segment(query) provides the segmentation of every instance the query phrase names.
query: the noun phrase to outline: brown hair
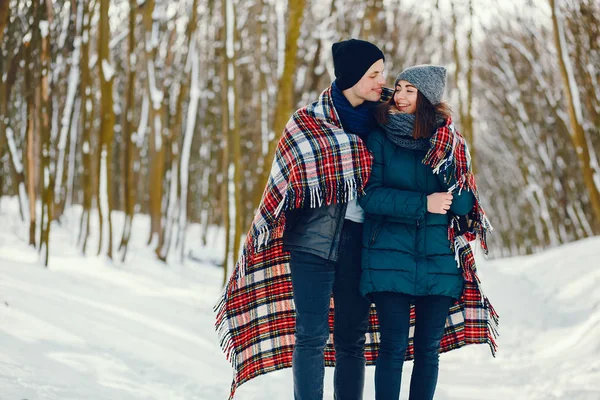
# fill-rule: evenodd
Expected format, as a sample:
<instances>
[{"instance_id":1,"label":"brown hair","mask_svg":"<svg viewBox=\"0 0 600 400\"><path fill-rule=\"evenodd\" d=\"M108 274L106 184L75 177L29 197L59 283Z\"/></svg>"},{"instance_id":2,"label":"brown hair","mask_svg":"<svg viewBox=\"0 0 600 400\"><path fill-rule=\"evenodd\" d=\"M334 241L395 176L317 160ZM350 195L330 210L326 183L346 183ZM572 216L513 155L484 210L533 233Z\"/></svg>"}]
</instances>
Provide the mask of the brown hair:
<instances>
[{"instance_id":1,"label":"brown hair","mask_svg":"<svg viewBox=\"0 0 600 400\"><path fill-rule=\"evenodd\" d=\"M375 120L380 124L383 125L387 124L389 117L389 111L391 107L395 107L394 100L395 90L389 100L382 103L375 108L374 115Z\"/></svg>"},{"instance_id":2,"label":"brown hair","mask_svg":"<svg viewBox=\"0 0 600 400\"><path fill-rule=\"evenodd\" d=\"M447 103L441 102L435 106L418 90L415 114L415 122L413 134L413 138L418 139L431 137L438 128L437 118L440 117L446 120L451 116L451 109ZM384 102L375 109L374 116L376 120L379 124L385 124L388 122L390 109L395 106L394 99L395 91L389 101Z\"/></svg>"}]
</instances>

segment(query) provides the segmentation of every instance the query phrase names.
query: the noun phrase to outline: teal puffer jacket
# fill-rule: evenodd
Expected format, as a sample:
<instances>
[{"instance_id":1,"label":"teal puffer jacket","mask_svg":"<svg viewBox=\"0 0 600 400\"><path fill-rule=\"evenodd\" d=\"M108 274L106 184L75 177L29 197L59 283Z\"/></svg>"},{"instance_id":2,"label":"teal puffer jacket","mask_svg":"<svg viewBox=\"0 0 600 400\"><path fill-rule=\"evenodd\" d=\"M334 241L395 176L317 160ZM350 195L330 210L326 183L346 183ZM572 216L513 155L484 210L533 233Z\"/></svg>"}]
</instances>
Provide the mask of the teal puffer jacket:
<instances>
[{"instance_id":1,"label":"teal puffer jacket","mask_svg":"<svg viewBox=\"0 0 600 400\"><path fill-rule=\"evenodd\" d=\"M427 195L437 192L446 192L453 182L445 183L442 176L433 173L432 167L422 164L426 151L412 150L397 146L386 137L383 131L377 130L369 135L367 145L374 155L373 169L365 190L366 194L359 199L359 203L366 213L363 229L362 275L360 285L361 293L366 296L372 292L392 291L416 296L441 295L457 298L462 291L463 279L448 238L449 215L435 214L427 212ZM474 195L464 190L460 195L455 191L450 212L459 215L467 215L474 205Z\"/></svg>"}]
</instances>

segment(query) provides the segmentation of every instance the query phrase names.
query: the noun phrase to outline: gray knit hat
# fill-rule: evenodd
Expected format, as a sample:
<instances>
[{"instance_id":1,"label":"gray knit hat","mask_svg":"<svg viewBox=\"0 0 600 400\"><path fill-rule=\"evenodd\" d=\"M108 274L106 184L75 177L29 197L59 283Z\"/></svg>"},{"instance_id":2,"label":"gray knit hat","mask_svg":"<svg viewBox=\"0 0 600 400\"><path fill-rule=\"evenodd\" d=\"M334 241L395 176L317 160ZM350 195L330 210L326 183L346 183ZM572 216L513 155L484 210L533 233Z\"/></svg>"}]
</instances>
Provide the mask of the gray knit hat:
<instances>
[{"instance_id":1,"label":"gray knit hat","mask_svg":"<svg viewBox=\"0 0 600 400\"><path fill-rule=\"evenodd\" d=\"M409 82L417 88L433 105L438 105L441 101L445 87L446 79L446 70L443 66L429 65L417 65L406 69L399 74L395 82L395 86L401 79Z\"/></svg>"}]
</instances>

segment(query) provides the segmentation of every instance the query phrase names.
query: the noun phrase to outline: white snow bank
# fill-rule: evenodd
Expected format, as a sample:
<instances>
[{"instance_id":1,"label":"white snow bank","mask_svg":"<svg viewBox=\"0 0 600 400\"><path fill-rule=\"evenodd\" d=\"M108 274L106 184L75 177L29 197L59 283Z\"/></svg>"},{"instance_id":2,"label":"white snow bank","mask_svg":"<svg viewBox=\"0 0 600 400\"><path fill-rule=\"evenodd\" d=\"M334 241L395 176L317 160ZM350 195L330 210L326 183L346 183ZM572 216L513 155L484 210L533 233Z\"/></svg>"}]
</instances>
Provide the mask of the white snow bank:
<instances>
[{"instance_id":1,"label":"white snow bank","mask_svg":"<svg viewBox=\"0 0 600 400\"><path fill-rule=\"evenodd\" d=\"M75 213L60 226L53 225L50 269L39 266L37 253L26 246L28 227L19 219L17 199L0 199L0 393L0 400L61 400L148 399L215 400L227 398L232 372L217 344L212 307L220 291L221 269L213 265L186 261L185 265L166 265L156 261L151 249L144 247L149 221L144 216L136 216L129 261L124 265L114 265L101 258L79 255L75 245L78 223ZM543 399L598 400L600 396L600 264L598 258L599 238L592 238L535 255L480 263L480 272L486 292L500 315L499 352L494 360L486 346L471 346L443 355L436 400L472 400ZM292 399L290 370L284 370L261 377L242 385L235 399ZM197 228L193 227L187 241L193 254L216 260L222 253L221 242L200 249ZM373 368L368 368L365 400L373 399ZM402 400L407 398L411 363L405 364ZM332 398L332 370L327 370L325 398ZM119 238L122 216L116 213L115 224ZM90 247L95 249L97 237L90 238Z\"/></svg>"}]
</instances>

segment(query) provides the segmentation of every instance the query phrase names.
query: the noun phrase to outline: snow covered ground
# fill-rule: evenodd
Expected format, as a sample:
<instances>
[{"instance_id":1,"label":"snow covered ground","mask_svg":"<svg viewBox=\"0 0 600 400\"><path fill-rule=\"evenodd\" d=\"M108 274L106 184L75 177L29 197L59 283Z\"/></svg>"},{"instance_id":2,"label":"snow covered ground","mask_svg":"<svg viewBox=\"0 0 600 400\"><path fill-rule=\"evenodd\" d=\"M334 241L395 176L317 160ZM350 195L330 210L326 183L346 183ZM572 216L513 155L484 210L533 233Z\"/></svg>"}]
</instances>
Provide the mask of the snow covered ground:
<instances>
[{"instance_id":1,"label":"snow covered ground","mask_svg":"<svg viewBox=\"0 0 600 400\"><path fill-rule=\"evenodd\" d=\"M16 201L3 199L0 207L0 400L102 400L106 399L215 400L227 398L232 372L218 346L214 331L212 307L220 291L221 270L210 263L187 262L166 265L156 261L152 253L144 244L148 223L144 217L136 217L131 252L126 264L113 264L94 256L82 257L76 250L77 221L73 219L53 228L50 269L39 266L37 253L26 246L27 228L19 221ZM532 256L481 263L480 269L485 289L500 315L499 353L492 359L487 346L472 346L443 355L436 400L572 399L577 400L600 400L600 236ZM292 399L290 370L285 370L257 378L241 387L235 399ZM201 259L215 259L221 254L221 247L213 244L203 250L193 244L199 241L192 230L187 243ZM369 368L364 399L373 399L373 368ZM326 398L332 399L331 369L326 375ZM407 362L404 373L406 383L412 366ZM406 400L408 385L404 384L402 398ZM122 226L117 215L115 226Z\"/></svg>"}]
</instances>

